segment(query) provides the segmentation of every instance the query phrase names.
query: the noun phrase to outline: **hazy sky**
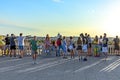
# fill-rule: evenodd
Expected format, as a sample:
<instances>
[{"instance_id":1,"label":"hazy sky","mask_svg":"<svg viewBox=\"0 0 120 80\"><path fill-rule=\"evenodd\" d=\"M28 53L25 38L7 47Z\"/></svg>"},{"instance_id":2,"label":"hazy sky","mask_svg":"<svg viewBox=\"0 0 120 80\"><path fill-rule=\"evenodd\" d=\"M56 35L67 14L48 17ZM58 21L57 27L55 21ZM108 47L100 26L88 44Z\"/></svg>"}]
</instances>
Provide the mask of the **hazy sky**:
<instances>
[{"instance_id":1,"label":"hazy sky","mask_svg":"<svg viewBox=\"0 0 120 80\"><path fill-rule=\"evenodd\" d=\"M49 34L51 36L56 36L58 32L62 34L63 35L70 36L68 35L77 36L82 32L83 33L87 32L88 33L92 35L90 36L101 35L99 34L103 35L104 32L108 34L108 36L111 36L120 35L120 28L119 30L120 24L120 0L0 0L0 34L5 34L9 33L9 34L13 33L17 35L22 32L25 35L31 35L44 36L47 34Z\"/></svg>"}]
</instances>

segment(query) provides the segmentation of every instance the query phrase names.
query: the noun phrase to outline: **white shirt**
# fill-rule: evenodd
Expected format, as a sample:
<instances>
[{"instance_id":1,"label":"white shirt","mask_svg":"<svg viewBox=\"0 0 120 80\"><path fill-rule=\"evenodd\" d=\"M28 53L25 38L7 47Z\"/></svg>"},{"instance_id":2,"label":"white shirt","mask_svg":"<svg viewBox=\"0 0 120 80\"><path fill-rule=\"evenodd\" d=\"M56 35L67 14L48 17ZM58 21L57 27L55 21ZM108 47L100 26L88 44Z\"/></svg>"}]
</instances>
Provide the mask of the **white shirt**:
<instances>
[{"instance_id":1,"label":"white shirt","mask_svg":"<svg viewBox=\"0 0 120 80\"><path fill-rule=\"evenodd\" d=\"M18 42L18 46L24 46L24 43L25 37L20 36L17 38Z\"/></svg>"}]
</instances>

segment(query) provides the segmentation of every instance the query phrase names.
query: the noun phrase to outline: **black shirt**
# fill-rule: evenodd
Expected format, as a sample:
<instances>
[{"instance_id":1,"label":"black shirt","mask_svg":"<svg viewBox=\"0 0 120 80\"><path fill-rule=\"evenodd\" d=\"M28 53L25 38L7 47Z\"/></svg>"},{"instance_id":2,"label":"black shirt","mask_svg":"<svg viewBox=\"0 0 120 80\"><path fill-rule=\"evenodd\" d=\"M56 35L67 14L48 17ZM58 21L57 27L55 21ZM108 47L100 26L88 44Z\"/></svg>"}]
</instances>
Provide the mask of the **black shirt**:
<instances>
[{"instance_id":1,"label":"black shirt","mask_svg":"<svg viewBox=\"0 0 120 80\"><path fill-rule=\"evenodd\" d=\"M7 37L5 39L5 44L8 45L10 44L10 39L11 38Z\"/></svg>"}]
</instances>

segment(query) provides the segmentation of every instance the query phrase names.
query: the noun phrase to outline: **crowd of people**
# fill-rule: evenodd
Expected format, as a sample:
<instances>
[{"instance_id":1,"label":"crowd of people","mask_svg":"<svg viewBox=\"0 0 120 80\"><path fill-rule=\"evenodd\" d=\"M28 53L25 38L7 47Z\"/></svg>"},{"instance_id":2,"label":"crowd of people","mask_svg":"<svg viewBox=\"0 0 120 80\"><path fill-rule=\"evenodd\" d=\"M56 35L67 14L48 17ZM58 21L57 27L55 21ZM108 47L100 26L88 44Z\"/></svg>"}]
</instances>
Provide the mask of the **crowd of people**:
<instances>
[{"instance_id":1,"label":"crowd of people","mask_svg":"<svg viewBox=\"0 0 120 80\"><path fill-rule=\"evenodd\" d=\"M60 35L62 34L58 34L56 40L54 40L52 41L49 35L50 34L47 34L44 41L43 40L44 48L44 53L48 54L47 55L51 54L51 50L55 51L57 57L63 56L64 59L68 59L67 58L70 53L70 57L73 58L75 57L76 52L77 52L79 59L80 60L87 61L87 57L89 56L93 56L98 57L102 54L106 55L105 56L105 60L108 56L108 42L109 40L106 33L104 33L103 37L101 34L99 38L97 35L96 35L93 40L93 38L91 38L90 34L84 33L86 34L81 33L78 38L76 42L74 39L74 37L70 36L69 38L65 38L67 37ZM7 33L7 35L4 40L5 42L4 50L3 55L6 55L7 52L9 56L12 57L12 56L16 57L16 44L15 40L17 40L18 46L17 44L19 51L19 58L23 58L24 56L24 41L26 38L26 36L25 38L21 32L18 37L15 37L14 33L13 35L12 33L10 37ZM29 46L30 46L33 59L34 63L36 63L37 53L38 46L37 41L37 37L35 36L34 35L33 39L30 40ZM116 38L113 39L114 44L114 48L116 55L120 55L119 52L119 39L117 35Z\"/></svg>"}]
</instances>

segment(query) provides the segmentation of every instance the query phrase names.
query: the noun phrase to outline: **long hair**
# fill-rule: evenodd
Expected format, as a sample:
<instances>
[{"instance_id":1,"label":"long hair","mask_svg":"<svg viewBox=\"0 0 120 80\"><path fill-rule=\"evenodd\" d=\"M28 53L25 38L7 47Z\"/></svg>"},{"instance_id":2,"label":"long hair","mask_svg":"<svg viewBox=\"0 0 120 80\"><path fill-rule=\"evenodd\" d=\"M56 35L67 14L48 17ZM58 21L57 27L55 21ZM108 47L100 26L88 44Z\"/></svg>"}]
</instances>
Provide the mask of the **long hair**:
<instances>
[{"instance_id":1,"label":"long hair","mask_svg":"<svg viewBox=\"0 0 120 80\"><path fill-rule=\"evenodd\" d=\"M77 44L82 44L82 41L80 37L78 37Z\"/></svg>"},{"instance_id":2,"label":"long hair","mask_svg":"<svg viewBox=\"0 0 120 80\"><path fill-rule=\"evenodd\" d=\"M47 33L45 40L50 40L50 38L48 34Z\"/></svg>"}]
</instances>

